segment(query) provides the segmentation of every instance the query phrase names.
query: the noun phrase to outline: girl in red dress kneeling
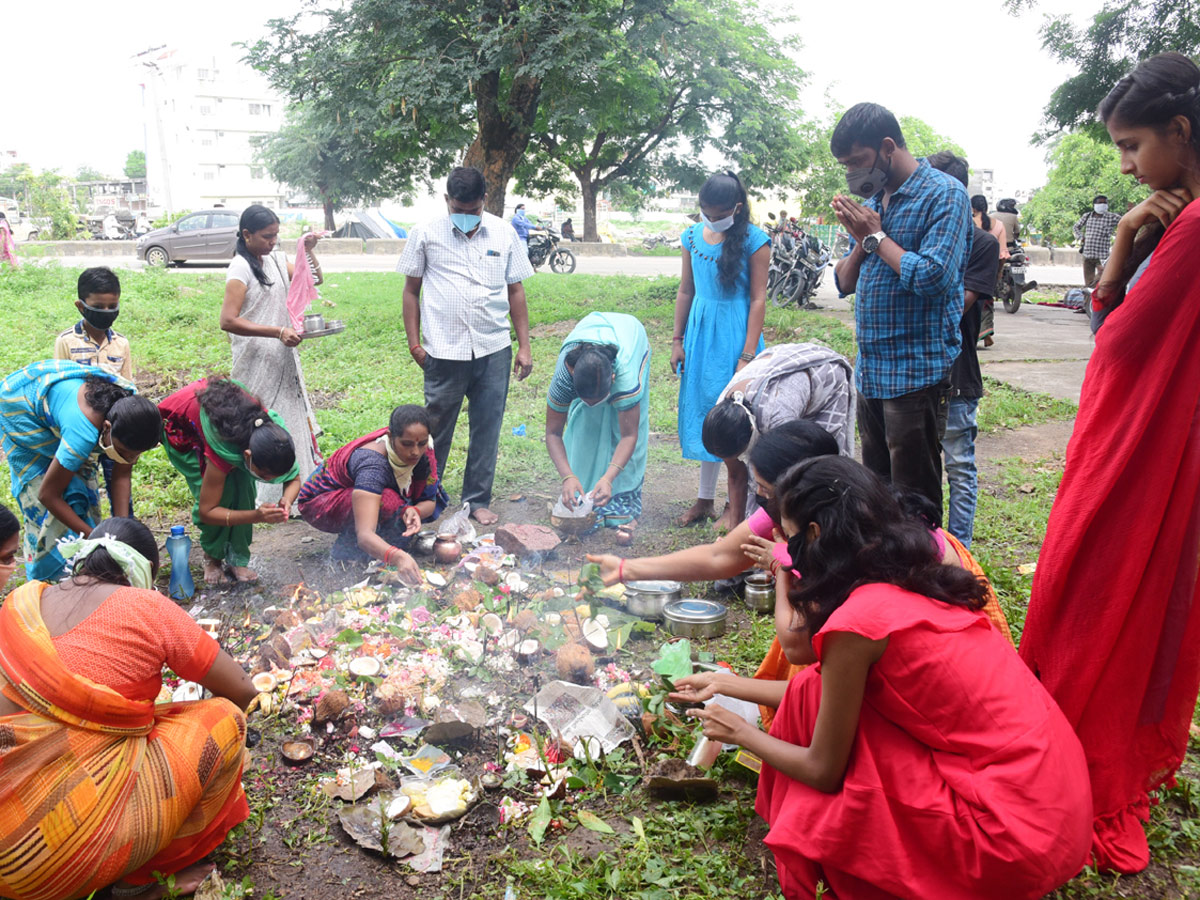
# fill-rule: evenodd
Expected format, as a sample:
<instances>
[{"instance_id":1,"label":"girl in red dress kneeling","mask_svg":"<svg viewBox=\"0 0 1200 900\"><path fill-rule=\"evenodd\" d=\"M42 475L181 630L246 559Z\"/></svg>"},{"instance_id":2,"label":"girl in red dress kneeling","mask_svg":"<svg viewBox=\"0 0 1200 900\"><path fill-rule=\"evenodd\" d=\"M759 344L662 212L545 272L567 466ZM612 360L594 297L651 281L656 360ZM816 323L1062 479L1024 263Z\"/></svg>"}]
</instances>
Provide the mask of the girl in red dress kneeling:
<instances>
[{"instance_id":1,"label":"girl in red dress kneeling","mask_svg":"<svg viewBox=\"0 0 1200 900\"><path fill-rule=\"evenodd\" d=\"M986 586L970 572L940 563L926 529L902 511L885 484L854 460L823 456L800 464L785 474L776 488L794 570L779 581L775 627L784 652L792 663L817 662L784 684L706 673L679 680L676 699L697 700L721 693L779 707L768 735L718 705L691 711L703 719L705 736L742 745L764 760L756 808L771 826L766 841L774 853L785 898L812 898L822 883L828 898L936 897L940 900L1040 898L1077 874L1087 860L1092 819L1088 774L1079 740L1054 702L982 612Z\"/></svg>"}]
</instances>

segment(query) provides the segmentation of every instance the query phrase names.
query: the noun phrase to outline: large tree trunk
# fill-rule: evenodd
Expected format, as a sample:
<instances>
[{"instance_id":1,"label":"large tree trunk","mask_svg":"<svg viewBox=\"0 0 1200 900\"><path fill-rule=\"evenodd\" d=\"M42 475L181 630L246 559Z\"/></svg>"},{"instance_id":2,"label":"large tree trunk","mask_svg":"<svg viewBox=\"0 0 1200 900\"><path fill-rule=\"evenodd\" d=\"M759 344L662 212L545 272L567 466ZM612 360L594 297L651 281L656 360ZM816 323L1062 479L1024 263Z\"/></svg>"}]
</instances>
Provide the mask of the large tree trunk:
<instances>
[{"instance_id":1,"label":"large tree trunk","mask_svg":"<svg viewBox=\"0 0 1200 900\"><path fill-rule=\"evenodd\" d=\"M600 240L597 225L597 191L596 186L592 180L590 169L576 173L580 183L584 217L584 226L583 241L596 242Z\"/></svg>"},{"instance_id":2,"label":"large tree trunk","mask_svg":"<svg viewBox=\"0 0 1200 900\"><path fill-rule=\"evenodd\" d=\"M331 232L336 229L336 225L334 217L334 203L330 200L325 200L323 204L324 214L324 229Z\"/></svg>"},{"instance_id":3,"label":"large tree trunk","mask_svg":"<svg viewBox=\"0 0 1200 900\"><path fill-rule=\"evenodd\" d=\"M528 145L537 111L541 85L539 80L524 78L516 79L509 88L506 100L500 97L500 73L493 72L485 75L474 85L479 133L465 154L464 165L480 168L487 183L486 211L504 217L507 186Z\"/></svg>"}]
</instances>

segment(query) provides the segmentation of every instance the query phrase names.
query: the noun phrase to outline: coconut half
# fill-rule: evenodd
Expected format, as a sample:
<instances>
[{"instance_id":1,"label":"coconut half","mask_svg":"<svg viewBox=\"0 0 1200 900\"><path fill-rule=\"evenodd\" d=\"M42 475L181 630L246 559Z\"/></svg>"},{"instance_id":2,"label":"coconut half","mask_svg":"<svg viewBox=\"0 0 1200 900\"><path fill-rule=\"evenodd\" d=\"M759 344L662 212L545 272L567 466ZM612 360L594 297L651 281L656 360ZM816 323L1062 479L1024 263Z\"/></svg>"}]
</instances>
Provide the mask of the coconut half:
<instances>
[{"instance_id":1,"label":"coconut half","mask_svg":"<svg viewBox=\"0 0 1200 900\"><path fill-rule=\"evenodd\" d=\"M586 619L582 624L582 633L589 647L594 651L599 652L605 650L608 645L608 637L606 629L600 623L593 619Z\"/></svg>"},{"instance_id":2,"label":"coconut half","mask_svg":"<svg viewBox=\"0 0 1200 900\"><path fill-rule=\"evenodd\" d=\"M260 693L270 693L278 686L278 679L272 674L268 672L260 672L252 677L252 682L256 690Z\"/></svg>"},{"instance_id":3,"label":"coconut half","mask_svg":"<svg viewBox=\"0 0 1200 900\"><path fill-rule=\"evenodd\" d=\"M351 660L348 667L350 672L357 677L374 677L379 675L382 671L382 664L379 659L371 656L362 656Z\"/></svg>"}]
</instances>

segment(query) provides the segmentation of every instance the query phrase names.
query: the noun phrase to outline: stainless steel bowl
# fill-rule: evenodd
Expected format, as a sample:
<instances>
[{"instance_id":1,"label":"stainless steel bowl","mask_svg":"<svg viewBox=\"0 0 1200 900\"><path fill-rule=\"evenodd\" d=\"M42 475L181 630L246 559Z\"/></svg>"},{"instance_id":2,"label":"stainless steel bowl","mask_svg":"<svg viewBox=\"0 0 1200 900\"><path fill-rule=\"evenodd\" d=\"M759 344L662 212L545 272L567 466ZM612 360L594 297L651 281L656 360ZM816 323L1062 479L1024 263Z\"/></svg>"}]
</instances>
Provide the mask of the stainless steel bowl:
<instances>
[{"instance_id":1,"label":"stainless steel bowl","mask_svg":"<svg viewBox=\"0 0 1200 900\"><path fill-rule=\"evenodd\" d=\"M722 636L725 632L728 609L724 604L710 600L690 598L669 602L663 609L663 620L667 631L674 635L691 638L709 638Z\"/></svg>"},{"instance_id":2,"label":"stainless steel bowl","mask_svg":"<svg viewBox=\"0 0 1200 900\"><path fill-rule=\"evenodd\" d=\"M682 586L680 582L665 580L633 581L625 584L625 595L626 609L630 614L653 620L662 620L663 610L668 603L682 599Z\"/></svg>"},{"instance_id":3,"label":"stainless steel bowl","mask_svg":"<svg viewBox=\"0 0 1200 900\"><path fill-rule=\"evenodd\" d=\"M309 314L304 316L303 323L305 332L322 331L325 326L322 314Z\"/></svg>"},{"instance_id":4,"label":"stainless steel bowl","mask_svg":"<svg viewBox=\"0 0 1200 900\"><path fill-rule=\"evenodd\" d=\"M773 612L775 607L774 577L767 572L754 572L746 576L744 590L744 598L747 605L752 610L763 613Z\"/></svg>"}]
</instances>

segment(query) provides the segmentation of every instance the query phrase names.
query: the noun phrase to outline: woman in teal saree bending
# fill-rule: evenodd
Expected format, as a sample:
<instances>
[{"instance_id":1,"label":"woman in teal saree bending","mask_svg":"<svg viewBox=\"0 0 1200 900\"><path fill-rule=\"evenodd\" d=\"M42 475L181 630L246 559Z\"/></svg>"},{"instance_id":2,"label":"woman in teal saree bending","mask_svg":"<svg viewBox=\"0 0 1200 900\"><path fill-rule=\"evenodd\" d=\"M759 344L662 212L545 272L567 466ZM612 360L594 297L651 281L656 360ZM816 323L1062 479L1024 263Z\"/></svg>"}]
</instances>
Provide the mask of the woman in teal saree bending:
<instances>
[{"instance_id":1,"label":"woman in teal saree bending","mask_svg":"<svg viewBox=\"0 0 1200 900\"><path fill-rule=\"evenodd\" d=\"M580 321L564 341L547 398L546 445L562 481L561 498L566 505L573 508L583 494L591 493L599 525L632 528L641 514L641 497L647 458L650 345L644 327L633 315L593 312Z\"/></svg>"}]
</instances>

